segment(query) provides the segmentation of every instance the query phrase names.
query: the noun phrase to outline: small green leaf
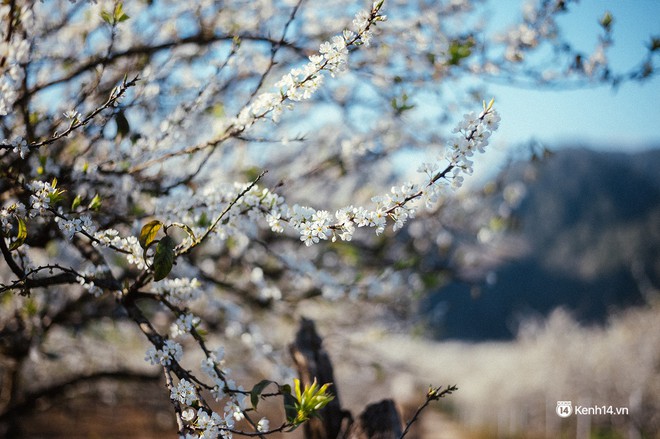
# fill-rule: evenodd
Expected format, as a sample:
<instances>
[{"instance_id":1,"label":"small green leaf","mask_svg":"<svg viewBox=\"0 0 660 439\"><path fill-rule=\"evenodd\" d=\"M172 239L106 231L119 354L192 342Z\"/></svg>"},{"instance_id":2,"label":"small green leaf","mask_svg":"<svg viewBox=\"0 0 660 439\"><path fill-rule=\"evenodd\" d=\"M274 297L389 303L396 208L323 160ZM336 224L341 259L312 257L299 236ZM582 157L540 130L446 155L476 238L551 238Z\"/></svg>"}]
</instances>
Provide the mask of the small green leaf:
<instances>
[{"instance_id":1,"label":"small green leaf","mask_svg":"<svg viewBox=\"0 0 660 439\"><path fill-rule=\"evenodd\" d=\"M16 250L18 248L24 243L27 237L27 226L25 222L22 218L18 217L17 219L18 223L18 231L17 236L14 242L10 245L9 250L10 251Z\"/></svg>"},{"instance_id":2,"label":"small green leaf","mask_svg":"<svg viewBox=\"0 0 660 439\"><path fill-rule=\"evenodd\" d=\"M217 103L209 109L210 113L215 117L217 118L221 118L225 116L225 109L223 104L221 103Z\"/></svg>"},{"instance_id":3,"label":"small green leaf","mask_svg":"<svg viewBox=\"0 0 660 439\"><path fill-rule=\"evenodd\" d=\"M270 380L264 379L255 385L251 390L250 395L252 406L256 411L259 400L260 395L267 386L274 382Z\"/></svg>"},{"instance_id":4,"label":"small green leaf","mask_svg":"<svg viewBox=\"0 0 660 439\"><path fill-rule=\"evenodd\" d=\"M211 222L206 212L204 211L203 211L200 216L196 224L199 227L208 228L211 224Z\"/></svg>"},{"instance_id":5,"label":"small green leaf","mask_svg":"<svg viewBox=\"0 0 660 439\"><path fill-rule=\"evenodd\" d=\"M119 2L115 7L113 16L115 25L117 23L119 23L129 19L130 17L123 12L123 3Z\"/></svg>"},{"instance_id":6,"label":"small green leaf","mask_svg":"<svg viewBox=\"0 0 660 439\"><path fill-rule=\"evenodd\" d=\"M450 65L458 66L462 60L469 57L472 53L472 49L474 46L474 41L471 37L463 40L455 40L450 42L449 49L449 60L446 62Z\"/></svg>"},{"instance_id":7,"label":"small green leaf","mask_svg":"<svg viewBox=\"0 0 660 439\"><path fill-rule=\"evenodd\" d=\"M154 274L154 281L158 281L164 279L170 272L173 266L175 254L174 249L176 245L173 239L167 235L158 242L154 256L153 266Z\"/></svg>"},{"instance_id":8,"label":"small green leaf","mask_svg":"<svg viewBox=\"0 0 660 439\"><path fill-rule=\"evenodd\" d=\"M193 241L196 239L193 231L188 225L181 223L172 223L171 226L175 226L180 228L186 232Z\"/></svg>"},{"instance_id":9,"label":"small green leaf","mask_svg":"<svg viewBox=\"0 0 660 439\"><path fill-rule=\"evenodd\" d=\"M102 19L108 24L112 25L113 23L113 18L111 14L107 11L103 10L100 14Z\"/></svg>"},{"instance_id":10,"label":"small green leaf","mask_svg":"<svg viewBox=\"0 0 660 439\"><path fill-rule=\"evenodd\" d=\"M102 201L99 195L97 193L90 202L88 206L88 208L92 210L96 210L100 209L101 205L101 201Z\"/></svg>"},{"instance_id":11,"label":"small green leaf","mask_svg":"<svg viewBox=\"0 0 660 439\"><path fill-rule=\"evenodd\" d=\"M143 226L140 233L139 238L139 243L142 248L145 249L149 246L154 239L157 233L162 227L162 222L158 220L153 220Z\"/></svg>"},{"instance_id":12,"label":"small green leaf","mask_svg":"<svg viewBox=\"0 0 660 439\"><path fill-rule=\"evenodd\" d=\"M116 138L121 139L125 138L130 132L130 125L123 111L118 111L115 117L115 121L117 130L116 134Z\"/></svg>"},{"instance_id":13,"label":"small green leaf","mask_svg":"<svg viewBox=\"0 0 660 439\"><path fill-rule=\"evenodd\" d=\"M74 199L71 206L71 210L74 211L81 205L82 199L82 197L79 193Z\"/></svg>"},{"instance_id":14,"label":"small green leaf","mask_svg":"<svg viewBox=\"0 0 660 439\"><path fill-rule=\"evenodd\" d=\"M114 26L119 23L127 20L131 17L124 13L123 8L123 3L117 3L112 13L104 10L100 13L102 19L109 25Z\"/></svg>"},{"instance_id":15,"label":"small green leaf","mask_svg":"<svg viewBox=\"0 0 660 439\"><path fill-rule=\"evenodd\" d=\"M602 27L603 27L605 31L610 31L613 21L613 17L609 11L607 11L600 20L599 22Z\"/></svg>"},{"instance_id":16,"label":"small green leaf","mask_svg":"<svg viewBox=\"0 0 660 439\"><path fill-rule=\"evenodd\" d=\"M653 52L660 50L660 37L652 37L649 45L649 49L652 53Z\"/></svg>"}]
</instances>

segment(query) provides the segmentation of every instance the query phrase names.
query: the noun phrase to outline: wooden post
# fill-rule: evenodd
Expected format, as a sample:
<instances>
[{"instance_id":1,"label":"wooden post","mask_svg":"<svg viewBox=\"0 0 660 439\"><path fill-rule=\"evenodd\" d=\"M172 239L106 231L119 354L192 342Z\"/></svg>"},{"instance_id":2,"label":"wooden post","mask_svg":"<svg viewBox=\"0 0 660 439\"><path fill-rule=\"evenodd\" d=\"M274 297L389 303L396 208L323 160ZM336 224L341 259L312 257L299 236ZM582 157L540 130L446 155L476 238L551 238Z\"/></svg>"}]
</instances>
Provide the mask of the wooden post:
<instances>
[{"instance_id":1,"label":"wooden post","mask_svg":"<svg viewBox=\"0 0 660 439\"><path fill-rule=\"evenodd\" d=\"M336 397L320 413L321 419L312 418L304 424L305 439L397 439L402 435L401 421L394 403L390 398L367 406L354 423L350 412L342 409L337 384L334 379L333 367L329 357L322 345L322 340L316 331L314 321L302 318L294 343L290 344L290 351L297 369L302 385L308 385L316 378L319 384L333 382L332 392Z\"/></svg>"},{"instance_id":2,"label":"wooden post","mask_svg":"<svg viewBox=\"0 0 660 439\"><path fill-rule=\"evenodd\" d=\"M397 439L402 435L401 421L393 400L386 399L379 402L368 405L351 427L345 439Z\"/></svg>"},{"instance_id":3,"label":"wooden post","mask_svg":"<svg viewBox=\"0 0 660 439\"><path fill-rule=\"evenodd\" d=\"M290 351L298 372L302 385L310 385L316 377L318 384L333 383L331 390L336 398L320 411L321 419L312 418L304 424L305 439L337 439L339 435L345 415L341 409L339 394L334 378L333 369L329 356L322 346L322 340L316 331L315 325L312 320L302 318L294 343L290 345Z\"/></svg>"}]
</instances>

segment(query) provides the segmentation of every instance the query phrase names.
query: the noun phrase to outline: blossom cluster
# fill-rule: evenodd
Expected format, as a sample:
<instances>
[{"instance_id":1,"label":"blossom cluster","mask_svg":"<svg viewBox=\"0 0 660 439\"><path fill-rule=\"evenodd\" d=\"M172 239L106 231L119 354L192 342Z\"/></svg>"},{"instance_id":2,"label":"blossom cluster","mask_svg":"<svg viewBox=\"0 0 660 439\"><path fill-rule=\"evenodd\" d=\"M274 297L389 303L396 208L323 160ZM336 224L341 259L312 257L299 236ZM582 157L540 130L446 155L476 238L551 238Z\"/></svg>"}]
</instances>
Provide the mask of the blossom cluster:
<instances>
[{"instance_id":1,"label":"blossom cluster","mask_svg":"<svg viewBox=\"0 0 660 439\"><path fill-rule=\"evenodd\" d=\"M171 388L170 398L179 402L186 405L192 405L194 401L198 399L194 385L189 381L184 378L182 378L175 387Z\"/></svg>"},{"instance_id":2,"label":"blossom cluster","mask_svg":"<svg viewBox=\"0 0 660 439\"><path fill-rule=\"evenodd\" d=\"M184 313L179 316L175 322L171 325L170 330L170 334L172 338L175 338L189 334L192 328L197 326L200 322L200 318L188 313Z\"/></svg>"},{"instance_id":3,"label":"blossom cluster","mask_svg":"<svg viewBox=\"0 0 660 439\"><path fill-rule=\"evenodd\" d=\"M200 369L214 382L212 393L216 401L219 401L225 397L225 389L236 389L236 383L232 380L227 378L227 376L231 371L228 369L222 369L225 352L223 347L222 347L214 351L209 352L208 354L201 362Z\"/></svg>"},{"instance_id":4,"label":"blossom cluster","mask_svg":"<svg viewBox=\"0 0 660 439\"><path fill-rule=\"evenodd\" d=\"M134 236L121 237L119 231L115 229L108 229L95 232L93 236L94 240L92 243L95 246L100 246L109 247L124 253L128 262L137 266L138 269L144 269L147 267L146 262L143 257L143 250L139 243L138 238Z\"/></svg>"},{"instance_id":5,"label":"blossom cluster","mask_svg":"<svg viewBox=\"0 0 660 439\"><path fill-rule=\"evenodd\" d=\"M222 416L215 412L209 414L205 409L200 408L196 411L191 408L184 410L182 417L184 421L188 422L190 426L200 433L188 433L181 435L181 439L190 439L213 438L231 439L233 436L230 430L234 428L235 422L232 413L229 411Z\"/></svg>"},{"instance_id":6,"label":"blossom cluster","mask_svg":"<svg viewBox=\"0 0 660 439\"><path fill-rule=\"evenodd\" d=\"M146 353L145 360L154 365L159 364L165 366L169 366L173 360L178 362L182 359L183 353L182 346L178 343L172 340L166 340L163 344L162 348L158 349L152 346Z\"/></svg>"},{"instance_id":7,"label":"blossom cluster","mask_svg":"<svg viewBox=\"0 0 660 439\"><path fill-rule=\"evenodd\" d=\"M437 184L440 178L451 179L452 186L459 187L463 181L463 174L473 173L471 158L475 152L483 152L493 131L498 128L500 117L490 103L479 115L471 113L465 115L463 121L453 130L460 135L450 142L448 150L443 159L449 163L446 170L451 170L451 175L435 172L440 167L439 163L425 163L418 170L428 175L428 181L422 186L408 182L392 187L389 194L373 197L372 201L377 205L370 210L360 206L347 206L336 211L334 218L326 211L295 205L290 209L284 202L277 205L275 211L270 213L268 222L274 232L280 230L282 219L299 231L301 240L308 246L329 238L333 240L340 239L347 241L351 240L357 226L375 228L376 235L382 233L385 229L388 217L394 222L393 229L398 230L411 218L415 217L416 209L410 202L422 198L428 209L440 198L441 187Z\"/></svg>"},{"instance_id":8,"label":"blossom cluster","mask_svg":"<svg viewBox=\"0 0 660 439\"><path fill-rule=\"evenodd\" d=\"M108 275L110 270L108 266L103 265L99 266L94 266L89 269L82 271L78 271L78 275L76 279L81 286L91 294L96 297L100 297L103 293L103 289L96 285L94 281L97 276L104 277Z\"/></svg>"},{"instance_id":9,"label":"blossom cluster","mask_svg":"<svg viewBox=\"0 0 660 439\"><path fill-rule=\"evenodd\" d=\"M26 211L25 205L19 202L15 202L7 207L0 208L0 233L7 235L11 231L12 227L12 220L25 217Z\"/></svg>"},{"instance_id":10,"label":"blossom cluster","mask_svg":"<svg viewBox=\"0 0 660 439\"><path fill-rule=\"evenodd\" d=\"M24 76L23 70L21 66L27 63L30 59L30 42L22 37L23 32L15 32L11 35L4 35L2 31L0 41L0 92L0 116L4 116L10 113L18 96L18 91ZM33 22L32 11L28 5L17 8L4 3L0 8L0 20L4 23L8 23L12 21L20 21L26 29L30 28ZM3 32L7 28L3 26L2 28Z\"/></svg>"},{"instance_id":11,"label":"blossom cluster","mask_svg":"<svg viewBox=\"0 0 660 439\"><path fill-rule=\"evenodd\" d=\"M333 36L330 40L321 44L318 53L310 56L305 66L294 68L274 84L280 92L266 92L258 95L252 103L244 108L234 120L232 125L242 130L250 126L257 120L269 114L273 121L277 122L284 109L292 109L291 104L285 106L285 101L299 101L309 99L323 83L323 71L327 72L333 77L347 69L349 47L361 44L368 46L371 38L370 26L376 21L384 21L386 17L378 14L382 2L375 2L371 11L361 11L357 13L353 22L355 30L346 30L340 35Z\"/></svg>"},{"instance_id":12,"label":"blossom cluster","mask_svg":"<svg viewBox=\"0 0 660 439\"><path fill-rule=\"evenodd\" d=\"M34 180L26 185L27 189L31 191L30 200L30 206L29 217L33 218L38 215L45 215L51 206L51 202L55 200L62 192L62 191L56 188L54 183L45 182L37 180Z\"/></svg>"},{"instance_id":13,"label":"blossom cluster","mask_svg":"<svg viewBox=\"0 0 660 439\"><path fill-rule=\"evenodd\" d=\"M80 285L91 294L96 297L100 297L103 293L103 289L102 289L96 285L93 280L89 280L83 276L77 276L77 280Z\"/></svg>"},{"instance_id":14,"label":"blossom cluster","mask_svg":"<svg viewBox=\"0 0 660 439\"><path fill-rule=\"evenodd\" d=\"M513 25L507 29L505 33L494 38L505 43L505 58L509 61L515 63L522 62L525 58L525 52L536 47L545 39L551 39L557 33L557 27L554 16L559 10L551 4L535 4L535 2L526 2L523 7L523 22L518 24Z\"/></svg>"},{"instance_id":15,"label":"blossom cluster","mask_svg":"<svg viewBox=\"0 0 660 439\"><path fill-rule=\"evenodd\" d=\"M95 232L96 227L92 222L91 216L84 214L74 218L65 218L60 211L60 216L55 217L55 221L66 239L70 241L77 232L84 231L91 234Z\"/></svg>"},{"instance_id":16,"label":"blossom cluster","mask_svg":"<svg viewBox=\"0 0 660 439\"><path fill-rule=\"evenodd\" d=\"M18 154L22 159L26 158L29 151L29 147L25 138L17 137L11 140L4 139L2 143L3 146L12 148L12 152ZM0 84L0 96L4 93ZM2 104L0 101L0 107Z\"/></svg>"},{"instance_id":17,"label":"blossom cluster","mask_svg":"<svg viewBox=\"0 0 660 439\"><path fill-rule=\"evenodd\" d=\"M213 380L214 387L211 393L217 402L227 397L222 414L203 408L195 409L189 406L194 406L199 398L194 384L185 378L181 378L176 386L170 388L170 398L188 407L182 410L182 420L186 422L188 431L193 429L194 433L188 433L180 437L191 439L214 437L231 438L235 422L240 421L246 417L244 412L247 407L247 400L246 393L241 386L236 387L235 381L228 379L229 369L221 369L224 361L224 347L208 353L201 363L201 370ZM258 431L267 431L269 427L269 420L263 417L257 424Z\"/></svg>"},{"instance_id":18,"label":"blossom cluster","mask_svg":"<svg viewBox=\"0 0 660 439\"><path fill-rule=\"evenodd\" d=\"M231 185L208 187L202 190L181 192L162 200L156 208L156 216L167 222L187 223L198 237L209 232L221 239L237 234L244 221L239 221L237 217L245 215L252 220L265 219L272 231L282 234L287 226L297 231L302 242L308 246L327 240L351 240L357 228L365 227L374 228L377 235L384 232L389 218L393 223L393 231L399 230L410 219L415 217L417 210L415 202L421 199L426 208L430 208L438 201L444 189L443 181L450 182L453 187L461 187L465 174L470 175L473 171L472 156L478 152L484 152L492 132L498 128L500 119L491 102L477 115L473 112L466 114L453 131L457 136L449 142L446 153L440 156L438 162L422 164L417 170L427 175L427 179L422 185L408 182L392 187L389 193L371 198L375 205L372 209L352 205L337 209L333 216L329 211L296 204L290 207L282 197L266 189L260 189L256 184L247 190L248 185L235 183ZM213 221L219 215L226 215L220 225ZM436 172L441 168L440 161L447 163L443 172ZM231 203L235 208L225 211Z\"/></svg>"},{"instance_id":19,"label":"blossom cluster","mask_svg":"<svg viewBox=\"0 0 660 439\"><path fill-rule=\"evenodd\" d=\"M189 279L191 278L183 278L165 279L154 284L154 288L156 292L167 297L168 301L175 305L189 304L193 301L201 297L202 292L201 287L201 282L195 278Z\"/></svg>"},{"instance_id":20,"label":"blossom cluster","mask_svg":"<svg viewBox=\"0 0 660 439\"><path fill-rule=\"evenodd\" d=\"M492 102L489 107L484 109L478 116L473 112L466 114L461 122L454 128L453 132L460 134L456 138L449 142L449 148L446 154L446 160L451 164L453 177L452 182L453 187L460 187L464 179L461 174L471 175L473 172L473 162L471 159L475 152L479 152L483 153L493 131L499 127L500 117L498 113L492 108Z\"/></svg>"}]
</instances>

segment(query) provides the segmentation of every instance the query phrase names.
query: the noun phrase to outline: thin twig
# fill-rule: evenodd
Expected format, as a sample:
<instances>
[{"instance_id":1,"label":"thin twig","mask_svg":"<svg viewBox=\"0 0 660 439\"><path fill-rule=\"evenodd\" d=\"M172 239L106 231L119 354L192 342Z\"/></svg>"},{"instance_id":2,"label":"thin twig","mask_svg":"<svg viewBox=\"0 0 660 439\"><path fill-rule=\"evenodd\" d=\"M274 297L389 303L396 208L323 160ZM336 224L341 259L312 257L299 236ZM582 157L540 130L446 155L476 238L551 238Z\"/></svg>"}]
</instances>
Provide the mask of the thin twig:
<instances>
[{"instance_id":1,"label":"thin twig","mask_svg":"<svg viewBox=\"0 0 660 439\"><path fill-rule=\"evenodd\" d=\"M408 422L406 426L399 439L403 439L406 435L411 427L417 420L423 410L433 401L438 400L443 397L451 394L459 388L455 385L450 385L445 389L441 391L441 387L435 388L435 390L432 386L426 396L426 400L417 410L413 416Z\"/></svg>"}]
</instances>

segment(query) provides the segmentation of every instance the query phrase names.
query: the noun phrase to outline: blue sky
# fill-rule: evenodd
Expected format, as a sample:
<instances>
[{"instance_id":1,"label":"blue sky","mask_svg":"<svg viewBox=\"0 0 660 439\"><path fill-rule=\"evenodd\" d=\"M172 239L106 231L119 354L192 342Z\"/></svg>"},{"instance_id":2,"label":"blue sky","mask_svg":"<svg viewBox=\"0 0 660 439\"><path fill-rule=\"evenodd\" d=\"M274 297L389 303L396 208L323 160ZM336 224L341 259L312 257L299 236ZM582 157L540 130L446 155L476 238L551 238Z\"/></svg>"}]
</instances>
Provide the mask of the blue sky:
<instances>
[{"instance_id":1,"label":"blue sky","mask_svg":"<svg viewBox=\"0 0 660 439\"><path fill-rule=\"evenodd\" d=\"M580 143L611 150L634 150L653 145L660 146L660 115L658 103L660 96L660 77L655 78L642 84L636 83L625 84L616 90L603 86L588 89L559 91L523 89L492 84L486 88L495 96L503 121L494 143L501 147L534 139L553 146ZM608 9L614 16L614 45L609 55L615 69L620 70L633 65L645 54L644 47L652 35L660 37L660 1L654 0L623 1L619 0L582 0L578 5L570 4L570 13L562 17L559 22L571 40L576 42L578 47L586 53L590 53L595 45L599 29L598 20ZM518 2L497 2L497 7L502 14L518 10Z\"/></svg>"}]
</instances>

